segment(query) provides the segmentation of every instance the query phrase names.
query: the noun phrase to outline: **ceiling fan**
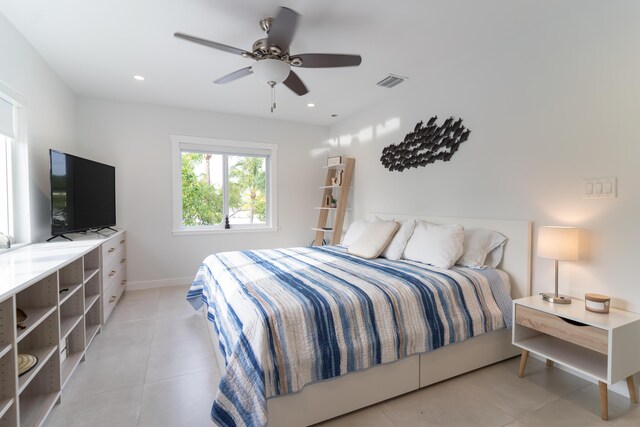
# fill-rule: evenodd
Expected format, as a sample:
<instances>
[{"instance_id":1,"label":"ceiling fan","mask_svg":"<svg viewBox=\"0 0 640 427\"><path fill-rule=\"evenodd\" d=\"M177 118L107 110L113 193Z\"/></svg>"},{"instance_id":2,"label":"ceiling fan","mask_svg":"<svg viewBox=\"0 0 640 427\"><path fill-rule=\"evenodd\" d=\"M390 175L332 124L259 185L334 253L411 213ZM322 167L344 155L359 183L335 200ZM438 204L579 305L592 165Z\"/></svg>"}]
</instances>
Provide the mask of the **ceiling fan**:
<instances>
[{"instance_id":1,"label":"ceiling fan","mask_svg":"<svg viewBox=\"0 0 640 427\"><path fill-rule=\"evenodd\" d=\"M309 91L291 67L310 68L322 68L356 66L361 64L361 55L311 53L291 55L289 50L292 39L296 29L299 14L291 9L281 6L276 18L265 18L260 21L260 26L267 36L258 40L254 43L251 52L178 32L174 33L175 37L254 60L257 62L253 65L233 72L214 81L217 84L225 84L254 73L272 88L272 98L271 113L276 108L274 86L280 82L300 96L305 95Z\"/></svg>"}]
</instances>

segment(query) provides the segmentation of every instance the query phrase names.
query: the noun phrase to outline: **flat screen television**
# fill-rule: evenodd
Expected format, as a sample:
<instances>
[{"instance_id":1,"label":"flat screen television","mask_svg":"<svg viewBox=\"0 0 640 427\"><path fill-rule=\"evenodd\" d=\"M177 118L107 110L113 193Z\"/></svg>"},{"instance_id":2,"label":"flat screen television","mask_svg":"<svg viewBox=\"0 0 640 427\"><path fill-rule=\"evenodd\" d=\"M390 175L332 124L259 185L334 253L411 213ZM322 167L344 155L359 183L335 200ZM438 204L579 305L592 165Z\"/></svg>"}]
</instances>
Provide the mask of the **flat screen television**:
<instances>
[{"instance_id":1,"label":"flat screen television","mask_svg":"<svg viewBox=\"0 0 640 427\"><path fill-rule=\"evenodd\" d=\"M116 224L115 175L115 167L50 149L51 212L51 235L56 236L68 233L107 228Z\"/></svg>"}]
</instances>

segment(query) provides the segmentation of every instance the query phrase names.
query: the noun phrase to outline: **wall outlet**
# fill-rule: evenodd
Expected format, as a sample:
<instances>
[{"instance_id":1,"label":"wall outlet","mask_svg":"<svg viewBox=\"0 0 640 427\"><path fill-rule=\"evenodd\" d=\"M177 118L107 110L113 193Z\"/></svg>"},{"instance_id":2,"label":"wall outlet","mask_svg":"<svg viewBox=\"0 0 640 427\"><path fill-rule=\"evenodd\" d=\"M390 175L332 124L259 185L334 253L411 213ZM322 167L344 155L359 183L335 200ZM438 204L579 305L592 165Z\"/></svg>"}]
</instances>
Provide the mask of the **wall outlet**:
<instances>
[{"instance_id":1,"label":"wall outlet","mask_svg":"<svg viewBox=\"0 0 640 427\"><path fill-rule=\"evenodd\" d=\"M583 179L583 197L592 199L595 198L599 199L602 198L617 198L617 177L599 177L597 178L587 178Z\"/></svg>"}]
</instances>

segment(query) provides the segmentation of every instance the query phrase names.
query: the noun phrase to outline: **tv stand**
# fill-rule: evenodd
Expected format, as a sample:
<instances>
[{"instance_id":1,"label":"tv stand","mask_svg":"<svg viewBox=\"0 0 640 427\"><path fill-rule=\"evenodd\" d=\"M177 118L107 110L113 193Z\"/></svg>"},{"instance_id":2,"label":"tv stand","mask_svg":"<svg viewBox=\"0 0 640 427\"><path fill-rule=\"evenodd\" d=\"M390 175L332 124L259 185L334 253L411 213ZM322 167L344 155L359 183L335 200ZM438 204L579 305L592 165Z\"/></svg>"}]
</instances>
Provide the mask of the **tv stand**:
<instances>
[{"instance_id":1,"label":"tv stand","mask_svg":"<svg viewBox=\"0 0 640 427\"><path fill-rule=\"evenodd\" d=\"M98 233L103 230L110 230L114 232L115 232L119 231L110 227L103 227L98 229L94 232Z\"/></svg>"},{"instance_id":2,"label":"tv stand","mask_svg":"<svg viewBox=\"0 0 640 427\"><path fill-rule=\"evenodd\" d=\"M60 237L70 241L74 241L72 239L68 237L63 234L57 234L59 235L55 235L46 240L48 242L56 238Z\"/></svg>"}]
</instances>

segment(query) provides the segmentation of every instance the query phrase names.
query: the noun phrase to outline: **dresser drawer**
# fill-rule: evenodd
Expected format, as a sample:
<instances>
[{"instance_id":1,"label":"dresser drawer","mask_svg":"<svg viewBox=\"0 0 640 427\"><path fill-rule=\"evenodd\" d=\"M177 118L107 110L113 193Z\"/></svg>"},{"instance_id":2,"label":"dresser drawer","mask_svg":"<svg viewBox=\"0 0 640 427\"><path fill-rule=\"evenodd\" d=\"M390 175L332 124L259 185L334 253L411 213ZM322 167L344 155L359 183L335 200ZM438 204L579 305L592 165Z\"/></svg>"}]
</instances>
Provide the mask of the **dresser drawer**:
<instances>
[{"instance_id":1,"label":"dresser drawer","mask_svg":"<svg viewBox=\"0 0 640 427\"><path fill-rule=\"evenodd\" d=\"M123 250L117 254L120 256L117 258L110 259L108 264L103 265L102 278L103 285L103 289L107 289L111 286L110 282L118 275L122 272L126 272L126 252L127 251Z\"/></svg>"},{"instance_id":2,"label":"dresser drawer","mask_svg":"<svg viewBox=\"0 0 640 427\"><path fill-rule=\"evenodd\" d=\"M102 265L103 267L110 264L114 259L120 259L124 250L126 246L126 233L122 233L110 239L106 242L102 244Z\"/></svg>"},{"instance_id":3,"label":"dresser drawer","mask_svg":"<svg viewBox=\"0 0 640 427\"><path fill-rule=\"evenodd\" d=\"M110 285L105 291L103 295L103 308L104 322L106 322L122 295L125 289L126 285L126 276L123 270L121 272L115 275L109 283Z\"/></svg>"},{"instance_id":4,"label":"dresser drawer","mask_svg":"<svg viewBox=\"0 0 640 427\"><path fill-rule=\"evenodd\" d=\"M603 354L608 354L608 331L591 326L569 321L558 316L516 304L515 322L520 325L561 339Z\"/></svg>"}]
</instances>

